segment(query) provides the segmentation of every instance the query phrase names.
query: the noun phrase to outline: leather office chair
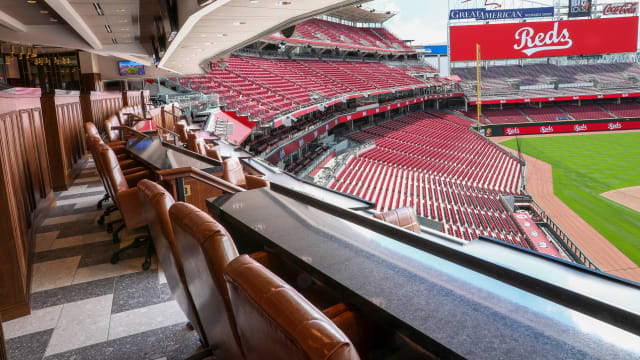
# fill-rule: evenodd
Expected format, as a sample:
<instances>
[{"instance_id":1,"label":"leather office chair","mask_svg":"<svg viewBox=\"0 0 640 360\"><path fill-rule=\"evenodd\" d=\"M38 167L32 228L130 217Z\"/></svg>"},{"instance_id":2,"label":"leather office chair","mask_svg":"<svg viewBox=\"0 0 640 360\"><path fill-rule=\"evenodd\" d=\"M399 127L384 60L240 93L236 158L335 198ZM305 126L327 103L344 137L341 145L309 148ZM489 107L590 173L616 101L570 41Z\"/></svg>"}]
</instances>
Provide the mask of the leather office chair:
<instances>
[{"instance_id":1,"label":"leather office chair","mask_svg":"<svg viewBox=\"0 0 640 360\"><path fill-rule=\"evenodd\" d=\"M112 195L107 181L106 180L99 154L100 145L105 145L101 138L97 137L92 134L87 134L87 146L92 155L99 176L107 192L103 198L98 202L97 206L98 210L102 208L102 203L108 200ZM119 162L125 176L137 173L138 172L147 170L135 161L130 159L119 161ZM108 211L106 210L104 215L99 222L101 225L104 218L114 210Z\"/></svg>"},{"instance_id":2,"label":"leather office chair","mask_svg":"<svg viewBox=\"0 0 640 360\"><path fill-rule=\"evenodd\" d=\"M84 122L85 132L85 137L90 137L88 136L100 138L102 141L102 137L99 132L99 131L93 122ZM128 158L125 152L125 148L126 144L122 142L116 142L110 145L114 150L118 156L118 158L122 160ZM113 124L111 121L111 127Z\"/></svg>"},{"instance_id":3,"label":"leather office chair","mask_svg":"<svg viewBox=\"0 0 640 360\"><path fill-rule=\"evenodd\" d=\"M192 296L188 289L182 260L169 216L169 209L175 202L170 193L157 183L144 179L139 182L137 186L140 199L142 212L149 229L154 245L158 260L161 265L171 292L193 327L198 333L204 345L208 346L206 338Z\"/></svg>"},{"instance_id":4,"label":"leather office chair","mask_svg":"<svg viewBox=\"0 0 640 360\"><path fill-rule=\"evenodd\" d=\"M223 162L223 159L220 151L219 148L215 147L207 147L206 150L206 156L211 158L220 162Z\"/></svg>"},{"instance_id":5,"label":"leather office chair","mask_svg":"<svg viewBox=\"0 0 640 360\"><path fill-rule=\"evenodd\" d=\"M147 225L143 217L140 200L138 194L137 188L131 185L136 184L143 179L151 179L153 175L149 170L137 173L126 178L118 162L115 154L112 149L105 145L101 145L100 150L100 157L105 174L113 193L113 199L121 214L124 222L113 234L114 242L119 242L118 233L123 230L125 226L131 230L143 227ZM143 270L147 270L151 264L151 258L153 254L153 248L149 235L140 235L135 238L132 244L121 249L112 255L111 262L114 264L118 262L120 254L129 249L143 246L147 246L147 254L144 262L142 266Z\"/></svg>"},{"instance_id":6,"label":"leather office chair","mask_svg":"<svg viewBox=\"0 0 640 360\"><path fill-rule=\"evenodd\" d=\"M169 210L170 218L176 241L182 258L188 287L201 320L207 341L216 357L222 359L243 359L240 347L226 284L223 275L224 269L230 261L239 255L233 241L225 229L207 214L192 205L184 203L176 203Z\"/></svg>"},{"instance_id":7,"label":"leather office chair","mask_svg":"<svg viewBox=\"0 0 640 360\"><path fill-rule=\"evenodd\" d=\"M388 211L384 213L373 215L377 219L383 221L413 232L420 234L421 232L420 226L417 220L417 217L414 209L410 207L406 207Z\"/></svg>"},{"instance_id":8,"label":"leather office chair","mask_svg":"<svg viewBox=\"0 0 640 360\"><path fill-rule=\"evenodd\" d=\"M126 141L122 140L120 136L120 131L111 128L114 126L121 126L115 122L118 120L113 117L104 120L104 125L105 131L107 135L107 139L110 146L115 147L121 147L126 146Z\"/></svg>"},{"instance_id":9,"label":"leather office chair","mask_svg":"<svg viewBox=\"0 0 640 360\"><path fill-rule=\"evenodd\" d=\"M187 144L188 140L188 125L186 121L185 120L181 120L174 124L175 132L178 134L180 142L184 143L182 144Z\"/></svg>"},{"instance_id":10,"label":"leather office chair","mask_svg":"<svg viewBox=\"0 0 640 360\"><path fill-rule=\"evenodd\" d=\"M251 175L245 175L242 165L236 156L223 160L224 167L223 174L224 180L233 184L249 190L264 187L268 187L269 183L264 179L260 177Z\"/></svg>"},{"instance_id":11,"label":"leather office chair","mask_svg":"<svg viewBox=\"0 0 640 360\"><path fill-rule=\"evenodd\" d=\"M264 359L267 353L269 359L329 359L333 360L352 359L359 359L359 355L350 340L336 325L295 290L267 269L248 256L242 255L233 260L225 269L225 275L234 316L243 352L247 360Z\"/></svg>"}]
</instances>

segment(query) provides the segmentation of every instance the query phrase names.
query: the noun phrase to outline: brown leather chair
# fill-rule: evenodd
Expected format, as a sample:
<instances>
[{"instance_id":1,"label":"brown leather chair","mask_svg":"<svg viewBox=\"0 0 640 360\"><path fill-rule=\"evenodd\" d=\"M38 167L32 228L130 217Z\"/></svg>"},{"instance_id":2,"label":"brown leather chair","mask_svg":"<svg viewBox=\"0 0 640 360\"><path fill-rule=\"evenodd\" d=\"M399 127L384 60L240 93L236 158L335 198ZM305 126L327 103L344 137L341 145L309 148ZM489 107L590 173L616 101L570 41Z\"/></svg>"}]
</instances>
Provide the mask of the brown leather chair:
<instances>
[{"instance_id":1,"label":"brown leather chair","mask_svg":"<svg viewBox=\"0 0 640 360\"><path fill-rule=\"evenodd\" d=\"M170 193L157 183L144 179L139 182L137 186L140 199L142 212L149 229L157 256L165 275L167 282L172 294L192 325L197 331L204 345L208 346L206 338L192 296L188 289L182 259L175 238L169 214L169 209L175 202Z\"/></svg>"},{"instance_id":2,"label":"brown leather chair","mask_svg":"<svg viewBox=\"0 0 640 360\"><path fill-rule=\"evenodd\" d=\"M119 242L118 233L126 227L132 230L147 226L143 215L140 200L138 194L137 188L130 185L136 183L145 178L150 179L154 176L150 170L137 173L126 178L118 162L115 154L112 149L103 144L100 148L100 157L105 176L113 192L113 199L122 216L124 222L113 234L114 242ZM145 261L142 266L145 271L150 267L153 248L150 244L150 239L148 235L142 235L135 238L132 244L119 250L112 255L111 262L114 264L118 262L120 254L128 249L143 246L147 246L148 249Z\"/></svg>"},{"instance_id":3,"label":"brown leather chair","mask_svg":"<svg viewBox=\"0 0 640 360\"><path fill-rule=\"evenodd\" d=\"M414 209L410 207L406 207L388 211L384 213L373 215L377 219L383 221L413 232L420 234L421 232L420 226L417 220L417 217Z\"/></svg>"},{"instance_id":4,"label":"brown leather chair","mask_svg":"<svg viewBox=\"0 0 640 360\"><path fill-rule=\"evenodd\" d=\"M184 203L175 203L169 210L171 222L175 237L183 262L188 289L192 296L201 321L206 338L216 357L222 359L243 359L240 347L226 284L223 275L224 269L230 261L239 255L233 241L225 229L218 223L205 213L192 205Z\"/></svg>"},{"instance_id":5,"label":"brown leather chair","mask_svg":"<svg viewBox=\"0 0 640 360\"><path fill-rule=\"evenodd\" d=\"M174 124L175 132L178 134L180 142L184 143L182 144L187 144L188 140L188 125L185 120L181 120Z\"/></svg>"},{"instance_id":6,"label":"brown leather chair","mask_svg":"<svg viewBox=\"0 0 640 360\"><path fill-rule=\"evenodd\" d=\"M207 147L206 150L206 156L211 158L220 162L223 162L223 159L220 151L218 147Z\"/></svg>"},{"instance_id":7,"label":"brown leather chair","mask_svg":"<svg viewBox=\"0 0 640 360\"><path fill-rule=\"evenodd\" d=\"M251 175L247 175L244 173L242 165L236 156L223 160L224 167L223 174L223 179L226 181L248 190L264 187L268 187L269 185L268 181L260 177Z\"/></svg>"},{"instance_id":8,"label":"brown leather chair","mask_svg":"<svg viewBox=\"0 0 640 360\"><path fill-rule=\"evenodd\" d=\"M104 126L108 141L110 146L115 147L121 147L126 146L126 141L122 140L121 139L119 130L111 129L115 126L119 126L121 125L114 122L118 121L112 117L104 120Z\"/></svg>"},{"instance_id":9,"label":"brown leather chair","mask_svg":"<svg viewBox=\"0 0 640 360\"><path fill-rule=\"evenodd\" d=\"M242 349L246 360L271 359L329 359L333 360L352 359L359 359L359 355L350 340L335 324L294 289L267 269L248 256L242 255L233 260L226 268L224 276L226 280Z\"/></svg>"}]
</instances>

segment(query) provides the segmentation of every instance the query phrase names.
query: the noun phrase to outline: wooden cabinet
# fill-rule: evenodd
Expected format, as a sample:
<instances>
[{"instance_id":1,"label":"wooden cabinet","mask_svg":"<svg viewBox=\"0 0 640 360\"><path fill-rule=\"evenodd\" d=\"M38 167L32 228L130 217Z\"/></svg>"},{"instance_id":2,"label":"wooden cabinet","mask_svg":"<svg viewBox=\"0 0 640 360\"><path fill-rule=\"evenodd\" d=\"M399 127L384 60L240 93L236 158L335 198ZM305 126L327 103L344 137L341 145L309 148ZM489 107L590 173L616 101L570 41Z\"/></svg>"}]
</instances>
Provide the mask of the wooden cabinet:
<instances>
[{"instance_id":1,"label":"wooden cabinet","mask_svg":"<svg viewBox=\"0 0 640 360\"><path fill-rule=\"evenodd\" d=\"M61 93L44 95L41 99L50 169L53 187L55 191L67 190L71 184L74 178L81 169L87 154L86 144L84 136L84 129L79 92Z\"/></svg>"},{"instance_id":2,"label":"wooden cabinet","mask_svg":"<svg viewBox=\"0 0 640 360\"><path fill-rule=\"evenodd\" d=\"M29 302L33 229L42 221L55 202L53 195L46 139L40 99L40 89L15 88L10 90L0 92L0 215L0 285L0 312L5 321L30 313Z\"/></svg>"}]
</instances>

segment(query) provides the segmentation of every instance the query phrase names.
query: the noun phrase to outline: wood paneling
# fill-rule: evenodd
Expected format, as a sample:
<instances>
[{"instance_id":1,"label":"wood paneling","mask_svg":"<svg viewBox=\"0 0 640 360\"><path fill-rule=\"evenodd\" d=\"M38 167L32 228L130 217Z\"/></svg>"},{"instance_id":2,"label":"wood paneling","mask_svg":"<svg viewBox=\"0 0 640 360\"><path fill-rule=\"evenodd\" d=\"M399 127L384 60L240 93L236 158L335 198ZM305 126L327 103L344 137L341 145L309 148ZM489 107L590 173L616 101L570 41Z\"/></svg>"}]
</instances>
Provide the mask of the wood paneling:
<instances>
[{"instance_id":1,"label":"wood paneling","mask_svg":"<svg viewBox=\"0 0 640 360\"><path fill-rule=\"evenodd\" d=\"M135 107L135 106L142 107L143 102L147 104L150 100L149 90L137 91L133 90L131 91L126 91L122 93L123 95L124 106Z\"/></svg>"},{"instance_id":2,"label":"wood paneling","mask_svg":"<svg viewBox=\"0 0 640 360\"><path fill-rule=\"evenodd\" d=\"M91 94L84 94L80 96L82 105L83 119L84 122L93 122L100 131L104 134L104 120L119 111L123 106L123 95L119 92L91 92Z\"/></svg>"},{"instance_id":3,"label":"wood paneling","mask_svg":"<svg viewBox=\"0 0 640 360\"><path fill-rule=\"evenodd\" d=\"M2 327L2 318L0 314L0 360L8 360L8 356L7 354L5 340Z\"/></svg>"},{"instance_id":4,"label":"wood paneling","mask_svg":"<svg viewBox=\"0 0 640 360\"><path fill-rule=\"evenodd\" d=\"M34 229L44 218L55 202L53 195L39 89L12 89L12 92L0 92L0 215L0 275L0 312L6 321L30 313L29 302L32 246Z\"/></svg>"},{"instance_id":5,"label":"wood paneling","mask_svg":"<svg viewBox=\"0 0 640 360\"><path fill-rule=\"evenodd\" d=\"M90 94L91 92L102 91L102 86L101 77L100 73L81 73L80 76L80 90L82 94Z\"/></svg>"},{"instance_id":6,"label":"wood paneling","mask_svg":"<svg viewBox=\"0 0 640 360\"><path fill-rule=\"evenodd\" d=\"M79 93L72 94L58 94L44 95L41 99L45 129L47 149L52 182L54 191L67 190L86 159L86 145L84 139L84 128Z\"/></svg>"}]
</instances>

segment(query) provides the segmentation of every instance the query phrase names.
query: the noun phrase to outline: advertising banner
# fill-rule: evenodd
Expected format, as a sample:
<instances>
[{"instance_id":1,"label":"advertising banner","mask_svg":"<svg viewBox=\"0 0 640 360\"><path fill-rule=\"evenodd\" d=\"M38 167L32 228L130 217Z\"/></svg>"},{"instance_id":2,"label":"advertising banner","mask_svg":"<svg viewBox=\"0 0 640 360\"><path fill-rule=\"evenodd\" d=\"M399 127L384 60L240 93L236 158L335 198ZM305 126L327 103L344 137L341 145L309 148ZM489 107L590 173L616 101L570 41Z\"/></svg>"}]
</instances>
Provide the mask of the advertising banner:
<instances>
[{"instance_id":1,"label":"advertising banner","mask_svg":"<svg viewBox=\"0 0 640 360\"><path fill-rule=\"evenodd\" d=\"M569 12L568 16L571 18L576 17L587 17L591 16L592 1L588 0L570 0L569 5Z\"/></svg>"},{"instance_id":2,"label":"advertising banner","mask_svg":"<svg viewBox=\"0 0 640 360\"><path fill-rule=\"evenodd\" d=\"M637 52L638 28L638 16L609 18L518 23L450 26L450 43L451 61L474 61L476 57L476 43L481 46L481 60L526 58L617 53Z\"/></svg>"},{"instance_id":3,"label":"advertising banner","mask_svg":"<svg viewBox=\"0 0 640 360\"><path fill-rule=\"evenodd\" d=\"M638 2L625 2L621 3L610 3L606 4L603 8L602 14L603 16L624 15L637 15L638 11Z\"/></svg>"},{"instance_id":4,"label":"advertising banner","mask_svg":"<svg viewBox=\"0 0 640 360\"><path fill-rule=\"evenodd\" d=\"M481 21L486 20L518 19L532 18L537 17L554 17L554 7L538 7L536 8L502 9L496 10L489 10L484 8L466 9L458 9L450 10L449 17L450 20L458 20L473 19Z\"/></svg>"},{"instance_id":5,"label":"advertising banner","mask_svg":"<svg viewBox=\"0 0 640 360\"><path fill-rule=\"evenodd\" d=\"M640 129L640 120L636 118L621 118L623 119L571 121L559 121L532 123L510 124L487 125L483 127L485 131L486 136L505 136L528 135L565 133L574 133L598 131L611 131Z\"/></svg>"}]
</instances>

